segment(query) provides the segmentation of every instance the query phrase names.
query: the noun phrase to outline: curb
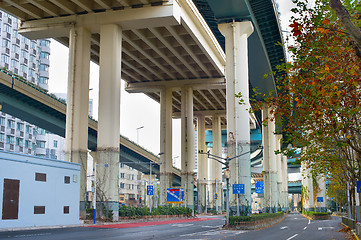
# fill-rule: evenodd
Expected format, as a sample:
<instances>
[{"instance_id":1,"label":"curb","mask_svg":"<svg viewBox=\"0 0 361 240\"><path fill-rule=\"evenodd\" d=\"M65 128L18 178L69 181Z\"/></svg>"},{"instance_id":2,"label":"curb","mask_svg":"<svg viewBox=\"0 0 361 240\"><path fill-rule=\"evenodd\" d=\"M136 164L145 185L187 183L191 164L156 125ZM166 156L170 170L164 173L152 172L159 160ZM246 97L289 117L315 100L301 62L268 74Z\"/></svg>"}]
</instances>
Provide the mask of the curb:
<instances>
[{"instance_id":1,"label":"curb","mask_svg":"<svg viewBox=\"0 0 361 240\"><path fill-rule=\"evenodd\" d=\"M360 240L359 239L357 235L354 231L354 230L349 227L343 223L341 221L341 225L342 225L347 228L350 229L353 235L356 240Z\"/></svg>"},{"instance_id":2,"label":"curb","mask_svg":"<svg viewBox=\"0 0 361 240\"><path fill-rule=\"evenodd\" d=\"M300 215L308 219L309 220L314 220L312 218L307 216L303 214Z\"/></svg>"}]
</instances>

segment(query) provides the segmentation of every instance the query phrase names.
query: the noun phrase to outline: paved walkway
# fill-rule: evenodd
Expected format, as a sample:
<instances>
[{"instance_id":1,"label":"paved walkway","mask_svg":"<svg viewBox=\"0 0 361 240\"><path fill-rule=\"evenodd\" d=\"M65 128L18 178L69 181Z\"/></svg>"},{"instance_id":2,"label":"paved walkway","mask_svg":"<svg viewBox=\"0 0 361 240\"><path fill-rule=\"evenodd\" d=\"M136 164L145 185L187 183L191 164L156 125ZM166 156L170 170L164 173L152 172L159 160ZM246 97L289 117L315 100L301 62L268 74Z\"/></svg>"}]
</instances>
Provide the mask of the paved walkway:
<instances>
[{"instance_id":1,"label":"paved walkway","mask_svg":"<svg viewBox=\"0 0 361 240\"><path fill-rule=\"evenodd\" d=\"M172 224L183 223L196 222L203 221L214 220L214 218L191 218L189 219L170 220L160 221L138 222L130 223L119 223L115 224L99 225L88 226L86 227L105 228L128 228L139 227L150 226L161 225Z\"/></svg>"}]
</instances>

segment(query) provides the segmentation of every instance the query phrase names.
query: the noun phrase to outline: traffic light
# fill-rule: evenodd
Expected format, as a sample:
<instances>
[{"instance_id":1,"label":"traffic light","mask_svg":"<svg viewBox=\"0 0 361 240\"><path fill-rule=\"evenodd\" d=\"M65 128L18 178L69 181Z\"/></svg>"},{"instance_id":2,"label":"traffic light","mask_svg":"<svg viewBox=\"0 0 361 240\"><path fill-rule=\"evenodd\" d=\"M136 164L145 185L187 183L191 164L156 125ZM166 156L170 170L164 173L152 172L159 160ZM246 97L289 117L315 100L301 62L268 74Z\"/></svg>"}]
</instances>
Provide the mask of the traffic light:
<instances>
[{"instance_id":1,"label":"traffic light","mask_svg":"<svg viewBox=\"0 0 361 240\"><path fill-rule=\"evenodd\" d=\"M215 193L215 200L218 200L218 193Z\"/></svg>"}]
</instances>

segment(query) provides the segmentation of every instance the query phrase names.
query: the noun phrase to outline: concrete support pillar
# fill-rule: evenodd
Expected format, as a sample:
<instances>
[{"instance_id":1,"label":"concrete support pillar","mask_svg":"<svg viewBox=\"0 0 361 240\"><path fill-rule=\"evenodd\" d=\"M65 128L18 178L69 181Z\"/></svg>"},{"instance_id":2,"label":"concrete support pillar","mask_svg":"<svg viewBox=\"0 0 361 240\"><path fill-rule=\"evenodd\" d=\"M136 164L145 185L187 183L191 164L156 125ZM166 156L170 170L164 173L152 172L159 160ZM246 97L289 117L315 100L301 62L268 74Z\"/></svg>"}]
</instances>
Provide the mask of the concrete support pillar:
<instances>
[{"instance_id":1,"label":"concrete support pillar","mask_svg":"<svg viewBox=\"0 0 361 240\"><path fill-rule=\"evenodd\" d=\"M282 156L281 154L277 154L276 157L276 166L277 184L277 200L278 200L277 204L278 208L284 210L285 208L285 204L283 200L284 200L282 196L282 178L283 174L282 169ZM277 151L281 151L281 143L282 135L280 134L276 134L275 137L276 143L276 149Z\"/></svg>"},{"instance_id":2,"label":"concrete support pillar","mask_svg":"<svg viewBox=\"0 0 361 240\"><path fill-rule=\"evenodd\" d=\"M99 77L99 87L98 128L97 144L98 160L97 174L98 180L98 193L99 200L105 203L107 208L113 211L113 220L118 222L119 212L119 157L120 135L120 101L121 79L121 63L122 41L122 30L118 25L112 24L100 26L100 44Z\"/></svg>"},{"instance_id":3,"label":"concrete support pillar","mask_svg":"<svg viewBox=\"0 0 361 240\"><path fill-rule=\"evenodd\" d=\"M207 155L205 154L198 154L198 187L197 185L198 193L198 213L203 212L206 206L206 188L208 177L208 162ZM205 138L205 116L201 115L198 118L197 130L198 136L198 150L204 153L208 152L207 151L207 148Z\"/></svg>"},{"instance_id":4,"label":"concrete support pillar","mask_svg":"<svg viewBox=\"0 0 361 240\"><path fill-rule=\"evenodd\" d=\"M270 167L271 191L271 196L272 194L271 202L272 212L278 212L278 205L279 201L278 196L277 175L277 157L275 151L277 150L276 146L277 138L276 140L275 129L275 122L273 121L268 121L268 125L269 125L268 129L269 133L269 151L270 149L269 156Z\"/></svg>"},{"instance_id":5,"label":"concrete support pillar","mask_svg":"<svg viewBox=\"0 0 361 240\"><path fill-rule=\"evenodd\" d=\"M302 199L303 211L314 211L314 203L313 188L313 184L312 175L309 168L308 169L304 163L301 163L302 183Z\"/></svg>"},{"instance_id":6,"label":"concrete support pillar","mask_svg":"<svg viewBox=\"0 0 361 240\"><path fill-rule=\"evenodd\" d=\"M222 190L222 164L214 160L210 160L213 166L212 169L213 172L211 180L211 194L213 202L213 207L215 207L217 212L221 211L220 210L221 200L220 202L220 197L223 191ZM222 157L222 137L221 124L221 120L219 115L214 115L213 117L212 115L212 119L213 127L212 125L213 145L212 154L217 156ZM218 200L215 200L215 193L219 194L218 195Z\"/></svg>"},{"instance_id":7,"label":"concrete support pillar","mask_svg":"<svg viewBox=\"0 0 361 240\"><path fill-rule=\"evenodd\" d=\"M67 101L66 129L65 138L65 160L81 164L80 188L80 216L85 219L86 186L87 174L87 154L88 132L88 126L89 90L90 49L90 40L91 34L86 28L71 28L69 36L69 55L68 78Z\"/></svg>"},{"instance_id":8,"label":"concrete support pillar","mask_svg":"<svg viewBox=\"0 0 361 240\"><path fill-rule=\"evenodd\" d=\"M249 150L250 148L250 133L249 114L248 110L250 106L249 103L248 45L248 37L253 33L253 27L252 23L248 21L236 22L220 24L219 29L225 37L226 55L226 70L225 68L227 83L226 87L227 93L226 99L227 101L227 144L228 156L231 158L244 153L248 153L231 161L230 165L231 175L230 184L244 184L244 194L235 195L230 192L230 208L234 211L239 212L243 215L247 215L251 213L251 181L250 158ZM241 92L244 104L240 105L234 95Z\"/></svg>"},{"instance_id":9,"label":"concrete support pillar","mask_svg":"<svg viewBox=\"0 0 361 240\"><path fill-rule=\"evenodd\" d=\"M272 197L273 197L271 193L271 178L270 171L271 173L270 164L270 159L269 155L270 151L269 136L268 116L269 112L268 108L265 105L262 111L262 120L264 124L262 126L262 134L263 156L263 169L264 191L264 204L265 212L272 212L271 203Z\"/></svg>"},{"instance_id":10,"label":"concrete support pillar","mask_svg":"<svg viewBox=\"0 0 361 240\"><path fill-rule=\"evenodd\" d=\"M317 185L312 186L314 187L314 192L316 195L314 201L314 206L316 207L316 211L319 212L325 212L327 211L326 198L326 184L325 177L323 176L318 176L316 179Z\"/></svg>"},{"instance_id":11,"label":"concrete support pillar","mask_svg":"<svg viewBox=\"0 0 361 240\"><path fill-rule=\"evenodd\" d=\"M162 88L160 94L160 105L161 109L160 114L160 154L161 152L160 159L161 164L160 167L160 205L163 206L167 205L166 198L166 190L172 186L172 88Z\"/></svg>"},{"instance_id":12,"label":"concrete support pillar","mask_svg":"<svg viewBox=\"0 0 361 240\"><path fill-rule=\"evenodd\" d=\"M186 86L182 88L181 105L181 155L182 185L185 189L185 199L187 207L193 208L194 182L195 153L194 146L194 134L193 111L193 90L190 86Z\"/></svg>"},{"instance_id":13,"label":"concrete support pillar","mask_svg":"<svg viewBox=\"0 0 361 240\"><path fill-rule=\"evenodd\" d=\"M282 156L282 164L281 162L282 168L282 197L286 212L289 208L288 195L288 171L287 156L283 155Z\"/></svg>"}]
</instances>

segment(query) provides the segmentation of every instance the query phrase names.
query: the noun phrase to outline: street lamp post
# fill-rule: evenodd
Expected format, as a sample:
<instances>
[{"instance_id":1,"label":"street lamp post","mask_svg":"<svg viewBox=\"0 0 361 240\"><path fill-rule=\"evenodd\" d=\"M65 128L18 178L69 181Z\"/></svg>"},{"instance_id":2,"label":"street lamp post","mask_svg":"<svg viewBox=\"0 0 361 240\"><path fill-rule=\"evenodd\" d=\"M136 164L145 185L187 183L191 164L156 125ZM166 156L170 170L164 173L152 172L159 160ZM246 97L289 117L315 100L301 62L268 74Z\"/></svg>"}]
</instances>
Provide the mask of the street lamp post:
<instances>
[{"instance_id":1,"label":"street lamp post","mask_svg":"<svg viewBox=\"0 0 361 240\"><path fill-rule=\"evenodd\" d=\"M229 183L230 175L229 164L231 160L235 159L251 152L251 151L246 152L239 155L231 158L228 155L226 158L222 158L222 157L210 154L209 152L205 153L201 150L198 152L201 154L207 154L207 158L210 159L214 160L224 165L225 165L226 169L224 172L224 175L226 179L227 194L226 195L226 212L227 210L226 219L226 225L230 224L229 223ZM260 148L262 148L262 146L257 147ZM225 162L224 162L221 160L225 160Z\"/></svg>"},{"instance_id":2,"label":"street lamp post","mask_svg":"<svg viewBox=\"0 0 361 240\"><path fill-rule=\"evenodd\" d=\"M144 128L144 126L143 126L136 128L137 134L137 144L139 144L139 130Z\"/></svg>"}]
</instances>

